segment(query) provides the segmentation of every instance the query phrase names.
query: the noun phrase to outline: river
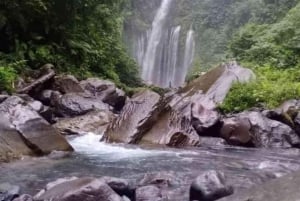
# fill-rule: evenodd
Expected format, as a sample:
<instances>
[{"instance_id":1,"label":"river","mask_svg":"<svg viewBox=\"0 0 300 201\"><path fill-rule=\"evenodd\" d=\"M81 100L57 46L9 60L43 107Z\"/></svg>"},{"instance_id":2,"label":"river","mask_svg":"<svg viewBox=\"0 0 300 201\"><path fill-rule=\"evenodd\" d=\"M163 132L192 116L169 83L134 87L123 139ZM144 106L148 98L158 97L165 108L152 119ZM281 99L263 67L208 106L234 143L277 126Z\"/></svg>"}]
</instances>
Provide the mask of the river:
<instances>
[{"instance_id":1,"label":"river","mask_svg":"<svg viewBox=\"0 0 300 201\"><path fill-rule=\"evenodd\" d=\"M88 176L98 177L105 176L111 176L132 179L141 179L146 173L165 172L174 176L175 180L175 186L179 189L177 197L178 201L187 200L188 194L188 188L192 180L203 171L210 170L220 170L224 172L228 178L228 182L234 186L236 190L247 188L251 186L300 169L299 150L277 150L255 149L225 146L217 147L205 147L185 149L178 149L162 147L158 148L148 147L140 148L142 147L123 145L112 145L99 142L100 136L91 134L70 139L70 142L76 151L68 157L58 159L46 157L36 158L28 158L7 164L0 165L0 183L7 182L20 186L23 192L32 194L36 193L48 183L62 177L66 177L77 176L77 177Z\"/></svg>"}]
</instances>

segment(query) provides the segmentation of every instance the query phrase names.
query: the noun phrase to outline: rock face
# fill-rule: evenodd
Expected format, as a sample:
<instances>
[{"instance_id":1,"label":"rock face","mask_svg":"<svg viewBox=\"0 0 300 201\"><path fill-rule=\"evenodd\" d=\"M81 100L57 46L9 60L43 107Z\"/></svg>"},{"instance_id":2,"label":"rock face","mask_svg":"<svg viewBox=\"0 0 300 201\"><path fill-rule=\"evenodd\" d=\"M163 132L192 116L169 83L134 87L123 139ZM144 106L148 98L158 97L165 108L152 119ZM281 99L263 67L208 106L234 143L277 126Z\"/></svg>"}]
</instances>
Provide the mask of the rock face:
<instances>
[{"instance_id":1,"label":"rock face","mask_svg":"<svg viewBox=\"0 0 300 201\"><path fill-rule=\"evenodd\" d=\"M80 86L79 82L74 76L70 75L59 75L61 76L57 76L54 78L53 89L59 91L64 94L69 93L83 93L84 91L82 87Z\"/></svg>"},{"instance_id":2,"label":"rock face","mask_svg":"<svg viewBox=\"0 0 300 201\"><path fill-rule=\"evenodd\" d=\"M216 103L222 103L228 93L234 82L247 82L251 80L251 79L255 79L255 74L249 69L244 68L240 66L235 62L230 62L232 63L224 64L210 71L196 79L190 83L179 92L184 93L188 93L190 96L201 91L205 94L208 99L210 99Z\"/></svg>"},{"instance_id":3,"label":"rock face","mask_svg":"<svg viewBox=\"0 0 300 201\"><path fill-rule=\"evenodd\" d=\"M116 142L133 143L137 143L142 137L145 131L151 128L153 119L155 115L152 115L159 109L157 105L158 105L161 99L158 94L149 90L145 90L135 95L124 107L121 113L109 126L105 132L103 139L108 142Z\"/></svg>"},{"instance_id":4,"label":"rock face","mask_svg":"<svg viewBox=\"0 0 300 201\"><path fill-rule=\"evenodd\" d=\"M300 172L298 172L293 174L285 176L281 178L276 179L262 185L256 186L254 188L246 190L220 200L221 201L276 201L298 201L300 197L299 184L300 186Z\"/></svg>"},{"instance_id":5,"label":"rock face","mask_svg":"<svg viewBox=\"0 0 300 201\"><path fill-rule=\"evenodd\" d=\"M279 147L299 147L300 143L300 139L298 135L288 126L280 122L269 119L264 116L258 112L244 112L236 115L232 118L224 120L224 125L221 132L223 137L230 143L243 145L247 144L251 144L256 147L274 148Z\"/></svg>"},{"instance_id":6,"label":"rock face","mask_svg":"<svg viewBox=\"0 0 300 201\"><path fill-rule=\"evenodd\" d=\"M20 192L20 188L17 186L12 185L8 183L3 183L5 184L0 184L0 200L3 201L12 201L17 197L18 197Z\"/></svg>"},{"instance_id":7,"label":"rock face","mask_svg":"<svg viewBox=\"0 0 300 201\"><path fill-rule=\"evenodd\" d=\"M113 107L117 110L121 110L125 103L126 99L125 92L115 87L117 86L112 82L105 80L101 80L97 78L89 78L89 79L81 81L80 84L82 88L89 92L94 96Z\"/></svg>"},{"instance_id":8,"label":"rock face","mask_svg":"<svg viewBox=\"0 0 300 201\"><path fill-rule=\"evenodd\" d=\"M226 196L233 194L233 188L230 186L226 184L225 176L222 172L212 171L208 171L197 177L193 183L192 184L190 190L190 201L214 201Z\"/></svg>"},{"instance_id":9,"label":"rock face","mask_svg":"<svg viewBox=\"0 0 300 201\"><path fill-rule=\"evenodd\" d=\"M136 191L136 201L162 201L164 200L161 191L158 187L151 185L150 186L146 186L138 188Z\"/></svg>"},{"instance_id":10,"label":"rock face","mask_svg":"<svg viewBox=\"0 0 300 201\"><path fill-rule=\"evenodd\" d=\"M68 93L59 98L55 106L57 112L64 117L72 117L80 115L83 115L96 109L101 110L108 111L109 109L108 105L104 103L96 98L90 95L83 93Z\"/></svg>"},{"instance_id":11,"label":"rock face","mask_svg":"<svg viewBox=\"0 0 300 201\"><path fill-rule=\"evenodd\" d=\"M146 132L141 139L140 143L145 144L157 144L173 146L184 146L191 145L195 146L199 144L200 140L198 135L194 128L192 127L191 122L192 121L191 116L191 105L189 100L184 100L176 101L175 102L174 97L170 97L174 101L168 102L169 97L164 100L169 104L162 105L163 109L157 116L154 124L149 131ZM175 99L179 99L177 96Z\"/></svg>"},{"instance_id":12,"label":"rock face","mask_svg":"<svg viewBox=\"0 0 300 201\"><path fill-rule=\"evenodd\" d=\"M123 201L123 199L117 194L105 183L98 179L90 178L73 178L69 180L62 180L49 185L46 190L44 190L34 197L36 201L37 200L42 200L63 201L100 201L98 200L105 201Z\"/></svg>"},{"instance_id":13,"label":"rock face","mask_svg":"<svg viewBox=\"0 0 300 201\"><path fill-rule=\"evenodd\" d=\"M81 134L92 133L99 134L103 134L108 125L112 120L113 118L113 114L109 111L93 111L83 115L71 118L65 118L58 120L58 122L53 125L61 134L66 135Z\"/></svg>"},{"instance_id":14,"label":"rock face","mask_svg":"<svg viewBox=\"0 0 300 201\"><path fill-rule=\"evenodd\" d=\"M0 106L0 113L2 117L1 125L2 123L1 130L4 131L0 133L0 137L5 141L0 141L0 150L9 151L14 154L14 153L21 154L49 154L50 152L55 150L60 151L72 151L72 147L68 143L58 132L31 107L24 102L20 97L13 96L6 99Z\"/></svg>"}]
</instances>

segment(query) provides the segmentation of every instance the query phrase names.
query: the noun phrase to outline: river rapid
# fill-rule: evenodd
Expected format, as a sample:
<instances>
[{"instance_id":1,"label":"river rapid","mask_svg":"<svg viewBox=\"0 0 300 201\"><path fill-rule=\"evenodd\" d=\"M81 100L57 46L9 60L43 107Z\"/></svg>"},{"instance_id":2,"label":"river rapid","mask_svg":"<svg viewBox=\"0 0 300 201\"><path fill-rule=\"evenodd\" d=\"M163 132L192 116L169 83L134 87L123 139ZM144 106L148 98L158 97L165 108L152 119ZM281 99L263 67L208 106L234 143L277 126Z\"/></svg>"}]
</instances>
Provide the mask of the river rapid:
<instances>
[{"instance_id":1,"label":"river rapid","mask_svg":"<svg viewBox=\"0 0 300 201\"><path fill-rule=\"evenodd\" d=\"M75 176L79 177L86 176L98 177L105 176L110 176L131 179L141 179L144 175L159 172L163 172L173 176L175 187L178 188L179 201L187 200L188 194L188 189L193 179L198 175L207 170L219 170L224 172L230 184L234 186L236 191L255 185L300 169L300 163L299 159L300 153L298 149L288 149L284 150L278 149L274 150L246 148L225 146L213 147L206 147L183 149L178 149L163 147L141 147L117 144L113 145L99 142L101 136L92 134L88 134L83 136L68 139L76 151L66 158L47 157L35 158L26 158L12 163L0 165L0 183L6 182L20 186L23 193L35 194L44 187L47 183L63 177L68 177Z\"/></svg>"}]
</instances>

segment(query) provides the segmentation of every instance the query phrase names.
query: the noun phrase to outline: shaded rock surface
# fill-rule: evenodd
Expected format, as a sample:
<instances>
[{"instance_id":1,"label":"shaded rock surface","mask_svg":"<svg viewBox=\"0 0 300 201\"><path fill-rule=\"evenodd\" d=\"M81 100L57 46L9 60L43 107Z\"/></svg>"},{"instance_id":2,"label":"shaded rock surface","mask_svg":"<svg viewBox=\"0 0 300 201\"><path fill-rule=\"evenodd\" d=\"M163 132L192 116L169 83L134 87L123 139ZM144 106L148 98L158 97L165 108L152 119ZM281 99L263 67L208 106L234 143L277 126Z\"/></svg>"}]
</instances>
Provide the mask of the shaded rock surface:
<instances>
[{"instance_id":1,"label":"shaded rock surface","mask_svg":"<svg viewBox=\"0 0 300 201\"><path fill-rule=\"evenodd\" d=\"M148 185L150 186L145 186L141 187L136 190L136 201L163 201L167 199L165 197L164 199L160 189L157 187L153 185Z\"/></svg>"},{"instance_id":2,"label":"shaded rock surface","mask_svg":"<svg viewBox=\"0 0 300 201\"><path fill-rule=\"evenodd\" d=\"M109 111L98 111L96 110L83 115L71 118L63 118L58 120L58 122L53 125L60 133L64 135L83 134L89 133L89 132L97 134L103 134L104 131L112 120L113 118L113 114Z\"/></svg>"},{"instance_id":3,"label":"shaded rock surface","mask_svg":"<svg viewBox=\"0 0 300 201\"><path fill-rule=\"evenodd\" d=\"M0 184L0 200L3 201L13 201L15 198L19 196L20 191L20 187L13 185L12 185L8 183L2 183L4 184Z\"/></svg>"},{"instance_id":4,"label":"shaded rock surface","mask_svg":"<svg viewBox=\"0 0 300 201\"><path fill-rule=\"evenodd\" d=\"M105 132L103 139L108 142L116 142L133 143L137 143L143 136L144 132L151 128L154 120L156 111L160 109L157 105L159 104L161 99L158 94L149 90L145 90L137 94L130 100L128 102L124 107L120 115L110 124Z\"/></svg>"},{"instance_id":5,"label":"shaded rock surface","mask_svg":"<svg viewBox=\"0 0 300 201\"><path fill-rule=\"evenodd\" d=\"M63 201L100 201L98 200L105 201L123 201L123 199L117 194L105 183L98 179L90 178L73 178L68 180L63 180L57 181L47 186L47 190L44 190L34 197L36 201L37 200L42 200Z\"/></svg>"},{"instance_id":6,"label":"shaded rock surface","mask_svg":"<svg viewBox=\"0 0 300 201\"><path fill-rule=\"evenodd\" d=\"M84 91L85 90L81 87L79 82L74 76L70 75L59 75L61 76L56 76L54 79L53 85L53 89L58 91L64 94L69 93L83 93Z\"/></svg>"},{"instance_id":7,"label":"shaded rock surface","mask_svg":"<svg viewBox=\"0 0 300 201\"><path fill-rule=\"evenodd\" d=\"M64 117L72 117L80 115L83 115L96 109L99 110L109 111L109 106L96 98L90 95L83 93L68 93L59 98L55 106L57 112L63 116Z\"/></svg>"},{"instance_id":8,"label":"shaded rock surface","mask_svg":"<svg viewBox=\"0 0 300 201\"><path fill-rule=\"evenodd\" d=\"M251 80L251 79L255 79L255 75L250 69L244 68L240 66L235 62L229 62L231 63L224 64L210 71L189 83L184 88L180 90L180 93L187 93L188 95L192 95L201 91L206 95L206 97L212 100L216 103L222 103L232 86L236 82L247 82Z\"/></svg>"},{"instance_id":9,"label":"shaded rock surface","mask_svg":"<svg viewBox=\"0 0 300 201\"><path fill-rule=\"evenodd\" d=\"M214 201L226 196L233 194L233 190L232 186L227 185L226 182L224 173L215 171L208 171L197 177L193 183L192 184L190 190L190 201Z\"/></svg>"},{"instance_id":10,"label":"shaded rock surface","mask_svg":"<svg viewBox=\"0 0 300 201\"><path fill-rule=\"evenodd\" d=\"M50 152L55 150L60 151L72 151L72 148L66 140L45 120L31 107L24 101L20 98L15 96L11 96L4 101L0 106L0 114L2 115L1 128L0 128L3 132L0 133L0 138L4 139L0 143L0 151L4 146L4 150L19 154L49 154ZM5 156L5 152L3 155Z\"/></svg>"},{"instance_id":11,"label":"shaded rock surface","mask_svg":"<svg viewBox=\"0 0 300 201\"><path fill-rule=\"evenodd\" d=\"M219 201L298 201L300 197L299 184L300 186L300 172L296 172L296 173L285 176L281 178L276 179L261 185L256 186L250 189L244 190L246 191L239 192L231 196L222 199Z\"/></svg>"},{"instance_id":12,"label":"shaded rock surface","mask_svg":"<svg viewBox=\"0 0 300 201\"><path fill-rule=\"evenodd\" d=\"M299 147L300 143L300 139L298 135L288 126L278 121L275 121L267 118L258 112L244 112L234 116L233 118L223 120L225 121L224 125L222 129L222 136L230 143L235 144L239 144L244 145L249 143L256 147L274 148L279 147Z\"/></svg>"},{"instance_id":13,"label":"shaded rock surface","mask_svg":"<svg viewBox=\"0 0 300 201\"><path fill-rule=\"evenodd\" d=\"M116 85L112 82L107 80L103 80L96 78L89 78L86 80L84 80L80 82L81 87L92 94L94 96L113 107L117 110L121 110L122 108L125 104L126 99L125 92L124 92L116 87Z\"/></svg>"}]
</instances>

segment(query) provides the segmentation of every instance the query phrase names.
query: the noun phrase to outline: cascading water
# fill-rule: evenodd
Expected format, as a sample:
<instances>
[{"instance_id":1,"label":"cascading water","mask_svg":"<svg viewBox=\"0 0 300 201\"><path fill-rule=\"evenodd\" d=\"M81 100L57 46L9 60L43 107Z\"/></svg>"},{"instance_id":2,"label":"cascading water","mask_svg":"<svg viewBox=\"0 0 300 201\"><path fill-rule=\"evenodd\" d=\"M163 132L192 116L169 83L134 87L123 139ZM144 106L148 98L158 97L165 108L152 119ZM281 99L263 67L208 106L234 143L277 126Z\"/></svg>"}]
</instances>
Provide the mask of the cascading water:
<instances>
[{"instance_id":1,"label":"cascading water","mask_svg":"<svg viewBox=\"0 0 300 201\"><path fill-rule=\"evenodd\" d=\"M187 34L187 36L185 46L185 52L184 56L183 65L181 72L178 79L179 79L179 83L183 83L185 80L186 73L187 73L189 68L192 64L194 56L195 43L194 38L194 32L193 30L189 30Z\"/></svg>"},{"instance_id":2,"label":"cascading water","mask_svg":"<svg viewBox=\"0 0 300 201\"><path fill-rule=\"evenodd\" d=\"M141 77L146 83L156 85L162 87L177 87L183 84L189 67L192 62L195 44L193 37L193 31L189 31L187 35L187 43L185 47L185 51L188 55L181 59L180 58L180 50L179 45L181 30L181 26L173 26L168 23L168 19L172 4L172 0L163 0L153 20L151 29L140 35L136 41L135 48L135 57L138 63L141 67Z\"/></svg>"}]
</instances>

